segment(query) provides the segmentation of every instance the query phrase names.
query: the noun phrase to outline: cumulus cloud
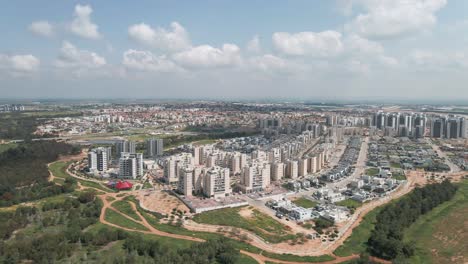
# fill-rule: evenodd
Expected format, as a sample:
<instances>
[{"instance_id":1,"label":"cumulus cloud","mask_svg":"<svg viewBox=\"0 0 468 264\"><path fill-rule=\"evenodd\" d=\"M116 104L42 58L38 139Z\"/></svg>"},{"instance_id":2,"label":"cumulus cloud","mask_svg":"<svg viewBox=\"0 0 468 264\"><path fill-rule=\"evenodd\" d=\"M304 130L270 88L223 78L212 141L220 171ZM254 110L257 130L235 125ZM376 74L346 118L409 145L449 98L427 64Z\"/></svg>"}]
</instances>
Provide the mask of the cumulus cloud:
<instances>
[{"instance_id":1,"label":"cumulus cloud","mask_svg":"<svg viewBox=\"0 0 468 264\"><path fill-rule=\"evenodd\" d=\"M159 27L155 29L148 25L144 23L136 24L129 27L128 32L130 38L138 42L148 46L153 47L160 49L166 50L177 51L185 49L190 47L190 40L187 31L177 22L172 22L169 30Z\"/></svg>"},{"instance_id":2,"label":"cumulus cloud","mask_svg":"<svg viewBox=\"0 0 468 264\"><path fill-rule=\"evenodd\" d=\"M144 71L159 72L170 72L179 71L180 69L176 64L165 56L166 55L157 56L151 52L147 51L141 51L130 49L125 51L123 55L123 59L122 63L126 68Z\"/></svg>"},{"instance_id":3,"label":"cumulus cloud","mask_svg":"<svg viewBox=\"0 0 468 264\"><path fill-rule=\"evenodd\" d=\"M261 48L260 47L260 42L259 37L260 36L256 35L247 43L247 50L251 52L260 52Z\"/></svg>"},{"instance_id":4,"label":"cumulus cloud","mask_svg":"<svg viewBox=\"0 0 468 264\"><path fill-rule=\"evenodd\" d=\"M362 6L366 12L360 14L351 22L345 26L347 30L354 32L360 35L372 38L387 38L399 36L424 30L436 24L437 20L435 13L446 5L447 0L382 0L378 1L374 0L354 0L353 4Z\"/></svg>"},{"instance_id":5,"label":"cumulus cloud","mask_svg":"<svg viewBox=\"0 0 468 264\"><path fill-rule=\"evenodd\" d=\"M90 5L79 5L79 4L75 6L74 14L74 18L70 25L70 31L76 35L84 38L93 39L97 39L101 37L100 33L98 31L98 26L92 22L91 17L93 10Z\"/></svg>"},{"instance_id":6,"label":"cumulus cloud","mask_svg":"<svg viewBox=\"0 0 468 264\"><path fill-rule=\"evenodd\" d=\"M55 65L60 68L92 69L97 68L106 65L106 61L104 58L93 52L85 50L80 50L68 41L64 41L61 48L59 55L56 61Z\"/></svg>"},{"instance_id":7,"label":"cumulus cloud","mask_svg":"<svg viewBox=\"0 0 468 264\"><path fill-rule=\"evenodd\" d=\"M37 35L47 37L53 36L54 32L53 26L47 21L37 21L33 22L29 25L28 30Z\"/></svg>"},{"instance_id":8,"label":"cumulus cloud","mask_svg":"<svg viewBox=\"0 0 468 264\"><path fill-rule=\"evenodd\" d=\"M343 46L341 39L341 33L334 31L325 31L317 33L311 32L301 32L292 34L285 32L277 32L273 34L273 44L277 50L285 54L292 55L308 55L318 57L324 57L335 56L342 52Z\"/></svg>"},{"instance_id":9,"label":"cumulus cloud","mask_svg":"<svg viewBox=\"0 0 468 264\"><path fill-rule=\"evenodd\" d=\"M40 64L40 60L36 57L30 54L24 55L8 55L0 54L0 68L10 73L30 73L38 70Z\"/></svg>"},{"instance_id":10,"label":"cumulus cloud","mask_svg":"<svg viewBox=\"0 0 468 264\"><path fill-rule=\"evenodd\" d=\"M208 45L204 45L193 47L187 50L174 54L173 58L176 62L185 67L194 68L225 67L239 65L242 61L239 47L233 44L224 44L221 49L212 47Z\"/></svg>"}]
</instances>

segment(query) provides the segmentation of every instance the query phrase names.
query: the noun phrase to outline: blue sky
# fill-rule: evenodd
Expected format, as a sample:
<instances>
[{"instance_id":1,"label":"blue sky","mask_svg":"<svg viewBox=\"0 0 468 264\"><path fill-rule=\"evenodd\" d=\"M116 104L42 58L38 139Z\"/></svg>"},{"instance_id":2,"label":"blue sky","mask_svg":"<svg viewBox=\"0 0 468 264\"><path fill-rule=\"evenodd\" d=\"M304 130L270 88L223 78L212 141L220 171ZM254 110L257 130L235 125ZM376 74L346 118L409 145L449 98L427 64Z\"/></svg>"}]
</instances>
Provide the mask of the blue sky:
<instances>
[{"instance_id":1,"label":"blue sky","mask_svg":"<svg viewBox=\"0 0 468 264\"><path fill-rule=\"evenodd\" d=\"M0 42L0 98L213 98L287 98L320 99L398 98L407 99L468 99L466 84L468 80L468 0L378 0L214 1L20 1L4 1L0 10L0 31L3 36Z\"/></svg>"}]
</instances>

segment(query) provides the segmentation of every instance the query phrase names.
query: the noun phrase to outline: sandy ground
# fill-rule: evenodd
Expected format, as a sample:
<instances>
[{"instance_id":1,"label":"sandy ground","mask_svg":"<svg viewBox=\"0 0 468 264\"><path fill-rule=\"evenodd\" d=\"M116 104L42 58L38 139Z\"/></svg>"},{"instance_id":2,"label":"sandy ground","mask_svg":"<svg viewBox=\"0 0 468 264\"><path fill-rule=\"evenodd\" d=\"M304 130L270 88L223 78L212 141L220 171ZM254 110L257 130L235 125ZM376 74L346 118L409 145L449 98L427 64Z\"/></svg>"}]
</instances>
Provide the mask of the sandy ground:
<instances>
[{"instance_id":1,"label":"sandy ground","mask_svg":"<svg viewBox=\"0 0 468 264\"><path fill-rule=\"evenodd\" d=\"M172 195L165 191L159 190L144 190L135 192L136 198L140 201L140 205L144 208L148 210L157 212L163 214L170 214L174 207L183 212L189 212L190 210L186 205L181 202L178 198Z\"/></svg>"}]
</instances>

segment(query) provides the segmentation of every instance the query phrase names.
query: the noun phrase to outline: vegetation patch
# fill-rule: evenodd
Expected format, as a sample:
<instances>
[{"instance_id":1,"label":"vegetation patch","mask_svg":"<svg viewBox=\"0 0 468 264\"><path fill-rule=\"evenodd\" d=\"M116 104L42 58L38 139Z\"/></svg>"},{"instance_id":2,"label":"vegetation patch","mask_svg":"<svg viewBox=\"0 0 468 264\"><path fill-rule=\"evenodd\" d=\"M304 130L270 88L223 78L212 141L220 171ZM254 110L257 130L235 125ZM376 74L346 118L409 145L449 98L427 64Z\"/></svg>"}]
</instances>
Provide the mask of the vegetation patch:
<instances>
[{"instance_id":1,"label":"vegetation patch","mask_svg":"<svg viewBox=\"0 0 468 264\"><path fill-rule=\"evenodd\" d=\"M336 203L336 205L342 206L346 207L351 210L354 210L363 205L362 204L362 203L358 201L351 199L347 199Z\"/></svg>"},{"instance_id":2,"label":"vegetation patch","mask_svg":"<svg viewBox=\"0 0 468 264\"><path fill-rule=\"evenodd\" d=\"M421 217L405 231L403 241L415 243L415 254L408 260L412 263L462 263L468 259L468 251L466 241L468 241L468 231L466 225L468 221L468 181L464 180L460 185L453 199L438 206L425 215Z\"/></svg>"},{"instance_id":3,"label":"vegetation patch","mask_svg":"<svg viewBox=\"0 0 468 264\"><path fill-rule=\"evenodd\" d=\"M246 207L241 207L239 208L226 208L207 212L196 215L193 220L200 223L236 227L248 230L256 234L271 243L278 243L295 238L295 235L285 232L288 228L267 215L264 214L257 210L252 210L251 216L247 218L243 217L239 214L240 210Z\"/></svg>"},{"instance_id":4,"label":"vegetation patch","mask_svg":"<svg viewBox=\"0 0 468 264\"><path fill-rule=\"evenodd\" d=\"M361 222L357 227L353 229L351 236L348 237L343 244L334 251L334 254L341 257L348 256L355 254L360 254L366 252L367 248L367 242L375 225L376 221L376 217L382 209L384 207L377 207L364 216Z\"/></svg>"},{"instance_id":5,"label":"vegetation patch","mask_svg":"<svg viewBox=\"0 0 468 264\"><path fill-rule=\"evenodd\" d=\"M312 201L304 197L303 197L296 199L292 201L294 203L298 206L306 208L311 208L315 207L318 203L316 201Z\"/></svg>"},{"instance_id":6,"label":"vegetation patch","mask_svg":"<svg viewBox=\"0 0 468 264\"><path fill-rule=\"evenodd\" d=\"M278 254L270 253L265 251L261 254L267 257L273 258L284 261L301 262L320 262L331 261L335 259L335 258L329 255L313 256L300 256L289 254Z\"/></svg>"},{"instance_id":7,"label":"vegetation patch","mask_svg":"<svg viewBox=\"0 0 468 264\"><path fill-rule=\"evenodd\" d=\"M379 173L379 169L377 168L368 168L367 170L366 168L365 174L369 176L375 176Z\"/></svg>"},{"instance_id":8,"label":"vegetation patch","mask_svg":"<svg viewBox=\"0 0 468 264\"><path fill-rule=\"evenodd\" d=\"M133 221L110 209L106 209L105 212L105 220L111 223L115 224L119 226L142 231L148 231L148 229L142 225Z\"/></svg>"},{"instance_id":9,"label":"vegetation patch","mask_svg":"<svg viewBox=\"0 0 468 264\"><path fill-rule=\"evenodd\" d=\"M113 203L112 206L119 211L127 215L136 220L141 220L139 216L136 213L131 206L129 202L122 200L121 200Z\"/></svg>"},{"instance_id":10,"label":"vegetation patch","mask_svg":"<svg viewBox=\"0 0 468 264\"><path fill-rule=\"evenodd\" d=\"M457 191L457 187L448 181L440 183L427 185L421 188L417 188L396 203L392 203L384 207L379 213L376 218L377 221L368 241L368 250L372 255L389 260L396 260L400 262L414 254L415 249L414 242L406 242L402 241L403 236L405 229L418 220L418 218L424 215L440 204L451 199Z\"/></svg>"}]
</instances>

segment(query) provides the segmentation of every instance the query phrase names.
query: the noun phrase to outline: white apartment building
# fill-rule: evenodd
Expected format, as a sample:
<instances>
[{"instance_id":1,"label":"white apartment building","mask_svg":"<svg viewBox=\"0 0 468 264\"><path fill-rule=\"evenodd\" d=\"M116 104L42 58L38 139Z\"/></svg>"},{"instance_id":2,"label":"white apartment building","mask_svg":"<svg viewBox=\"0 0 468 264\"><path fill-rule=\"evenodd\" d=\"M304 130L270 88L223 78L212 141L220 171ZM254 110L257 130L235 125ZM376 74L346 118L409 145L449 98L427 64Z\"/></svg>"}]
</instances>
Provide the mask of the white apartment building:
<instances>
[{"instance_id":1,"label":"white apartment building","mask_svg":"<svg viewBox=\"0 0 468 264\"><path fill-rule=\"evenodd\" d=\"M171 156L165 160L163 164L164 168L164 178L167 183L177 183L179 180L179 173L180 169L185 168L188 166L194 166L194 159L191 153L182 153L177 155Z\"/></svg>"},{"instance_id":2,"label":"white apartment building","mask_svg":"<svg viewBox=\"0 0 468 264\"><path fill-rule=\"evenodd\" d=\"M204 176L204 185L203 190L204 194L208 197L212 197L216 198L219 197L223 197L232 193L232 190L230 184L230 173L228 168L222 168L217 166L215 167L209 168L206 172Z\"/></svg>"},{"instance_id":3,"label":"white apartment building","mask_svg":"<svg viewBox=\"0 0 468 264\"><path fill-rule=\"evenodd\" d=\"M281 180L284 176L285 168L285 164L280 162L281 163L273 163L272 168L271 180L276 181Z\"/></svg>"},{"instance_id":4,"label":"white apartment building","mask_svg":"<svg viewBox=\"0 0 468 264\"><path fill-rule=\"evenodd\" d=\"M270 185L271 165L266 163L261 164L257 163L253 163L251 166L247 166L243 168L241 180L241 190L246 193L250 192L263 190Z\"/></svg>"},{"instance_id":5,"label":"white apartment building","mask_svg":"<svg viewBox=\"0 0 468 264\"><path fill-rule=\"evenodd\" d=\"M287 176L292 179L296 179L298 176L298 161L292 160L294 161L289 161L287 164Z\"/></svg>"},{"instance_id":6,"label":"white apartment building","mask_svg":"<svg viewBox=\"0 0 468 264\"><path fill-rule=\"evenodd\" d=\"M192 167L181 168L179 175L178 187L178 191L184 195L184 196L188 197L192 196L193 190L193 175L194 171Z\"/></svg>"},{"instance_id":7,"label":"white apartment building","mask_svg":"<svg viewBox=\"0 0 468 264\"><path fill-rule=\"evenodd\" d=\"M119 169L120 167L119 176L121 178L126 178L135 179L139 177L142 177L144 172L143 169L143 154L141 153L134 153L122 152L119 161Z\"/></svg>"},{"instance_id":8,"label":"white apartment building","mask_svg":"<svg viewBox=\"0 0 468 264\"><path fill-rule=\"evenodd\" d=\"M108 155L108 148L100 147L98 148L92 149L88 154L88 167L90 172L106 172L108 169L108 164L109 160Z\"/></svg>"}]
</instances>

